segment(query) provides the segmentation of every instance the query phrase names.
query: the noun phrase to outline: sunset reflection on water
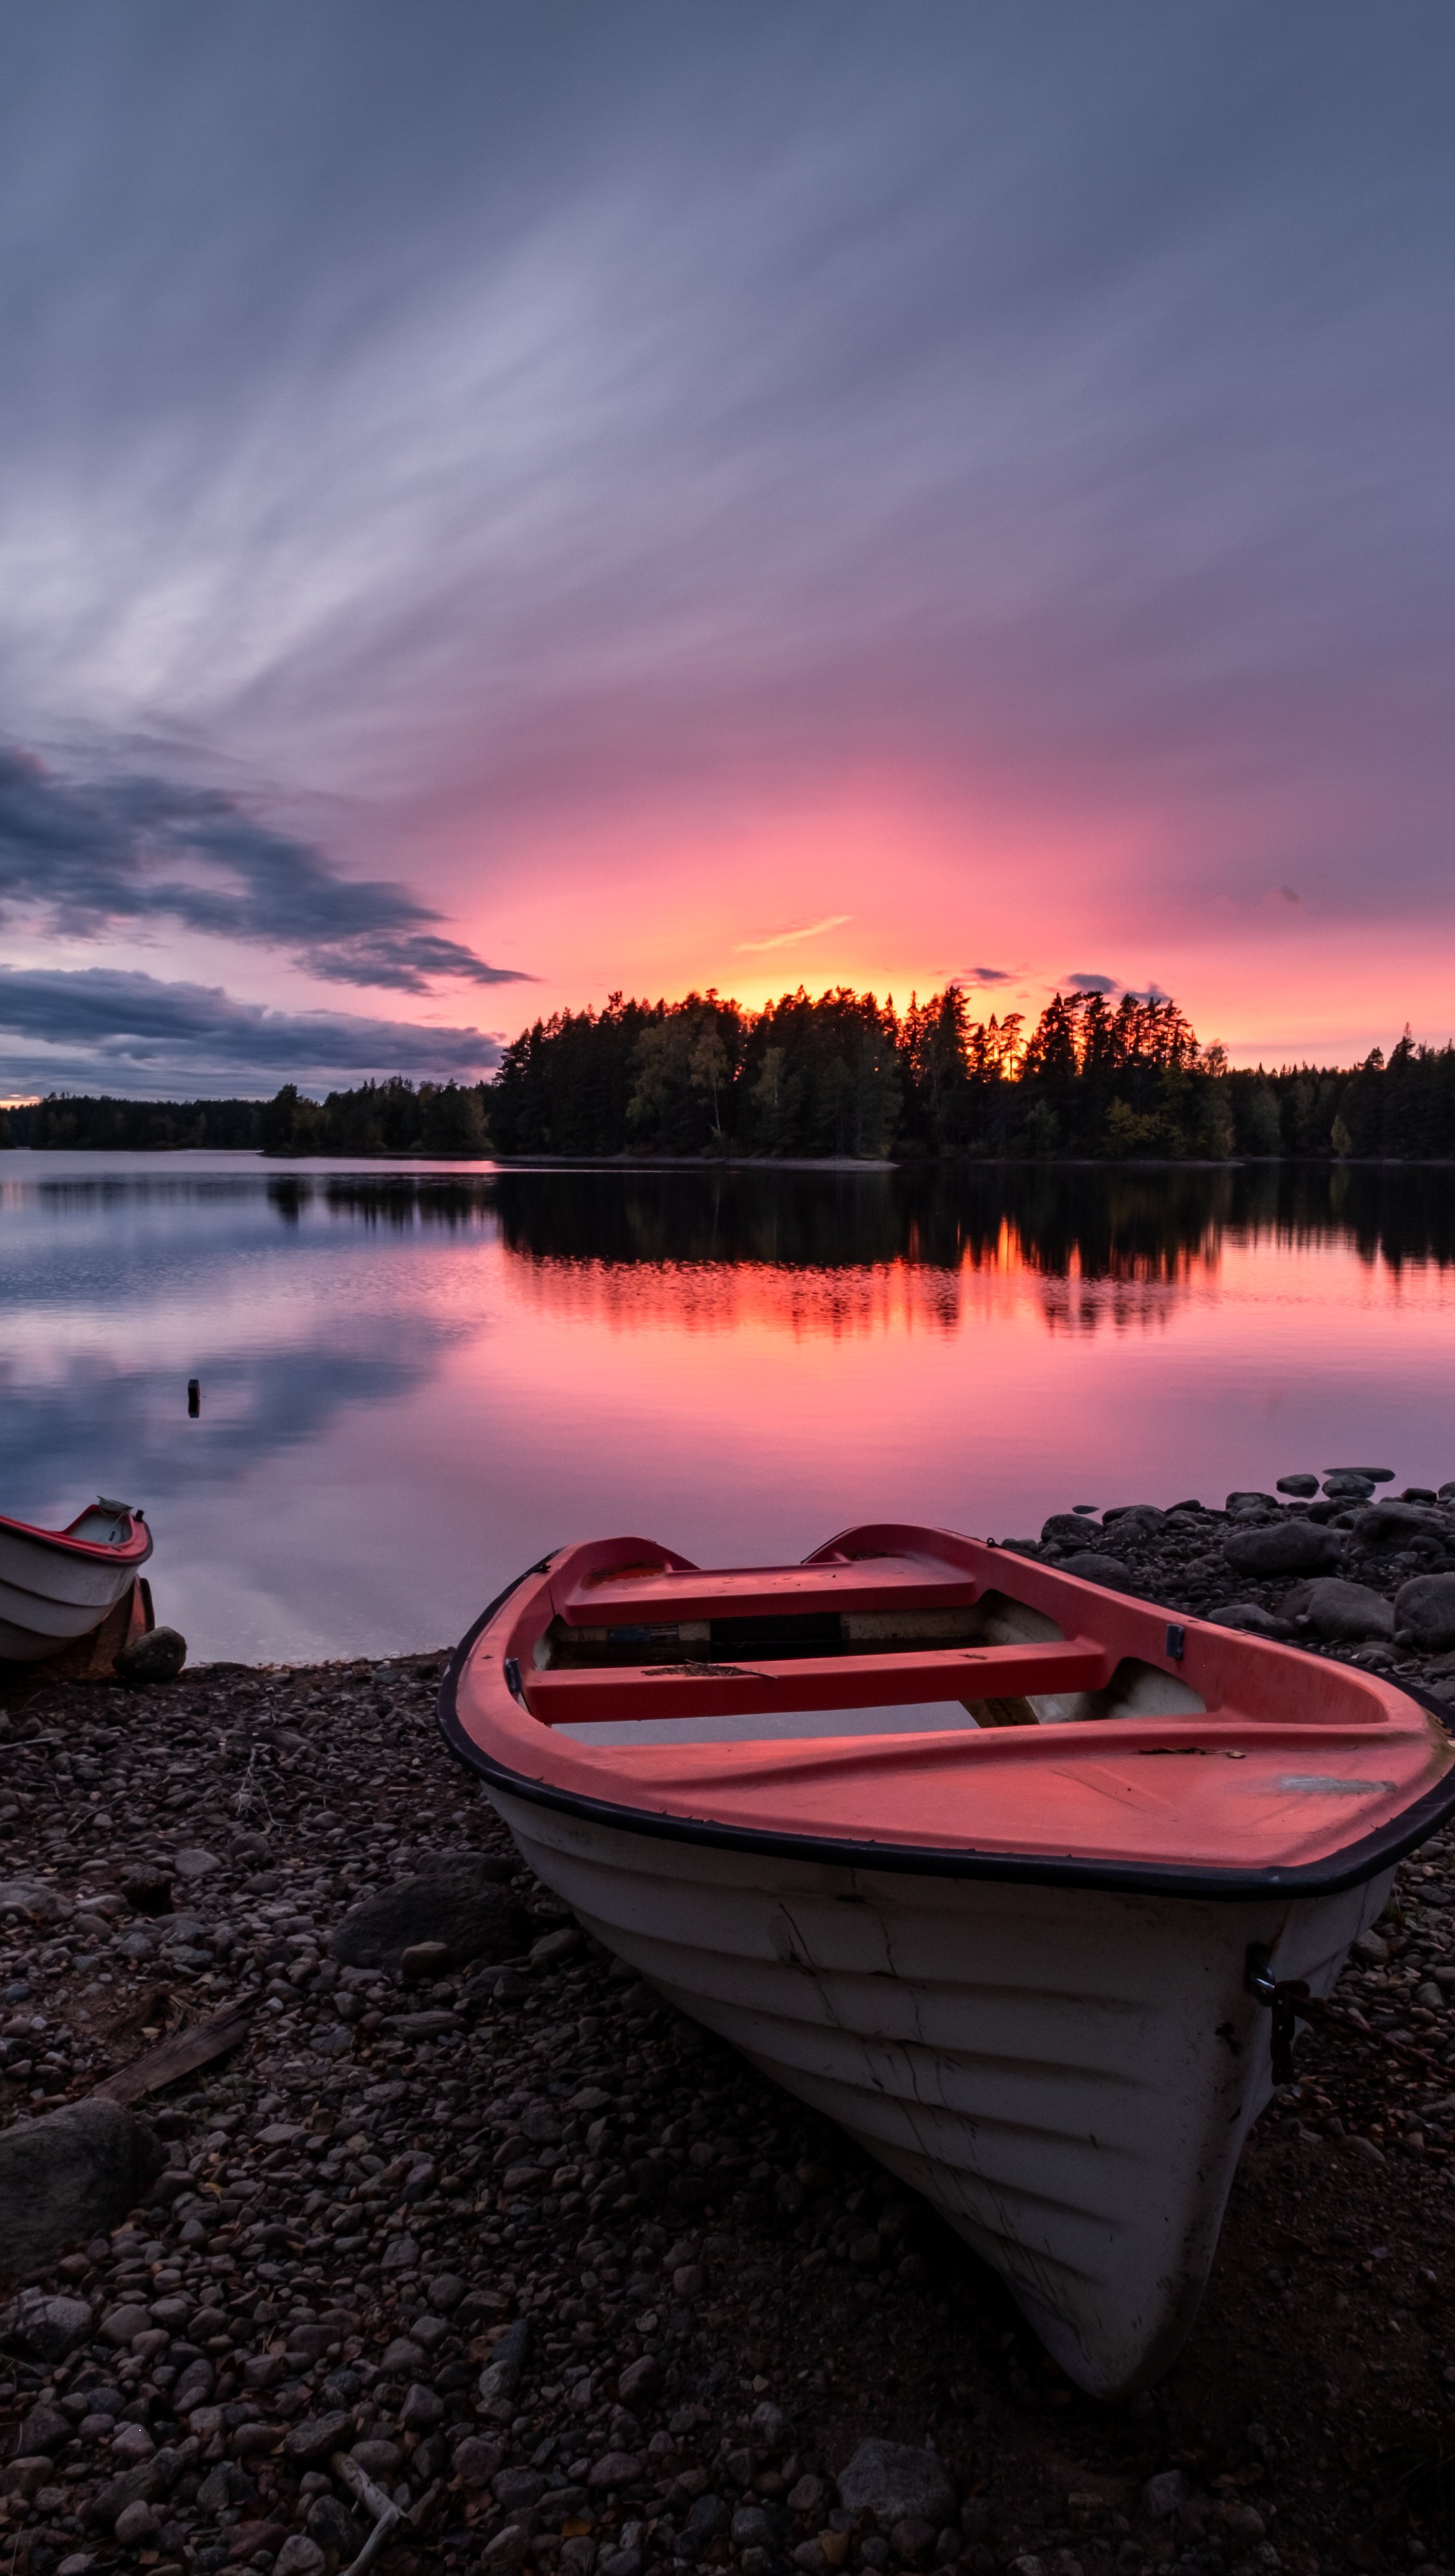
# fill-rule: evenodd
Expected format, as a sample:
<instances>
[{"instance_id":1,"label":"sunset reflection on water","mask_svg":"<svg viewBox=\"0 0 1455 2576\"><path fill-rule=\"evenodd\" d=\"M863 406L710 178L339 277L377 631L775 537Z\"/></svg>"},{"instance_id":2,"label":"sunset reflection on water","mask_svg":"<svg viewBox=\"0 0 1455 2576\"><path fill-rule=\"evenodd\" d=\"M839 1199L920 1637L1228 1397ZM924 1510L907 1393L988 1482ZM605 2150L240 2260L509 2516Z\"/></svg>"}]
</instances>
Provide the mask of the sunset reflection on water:
<instances>
[{"instance_id":1,"label":"sunset reflection on water","mask_svg":"<svg viewBox=\"0 0 1455 2576\"><path fill-rule=\"evenodd\" d=\"M1419 1484L1455 1475L1450 1396L1455 1254L1448 1174L1413 1171L560 1172L264 1166L250 1158L13 1156L0 1163L0 1508L42 1520L69 1515L98 1487L146 1503L156 1533L158 1602L203 1653L244 1657L387 1651L449 1640L512 1574L564 1539L624 1530L662 1538L702 1561L798 1556L850 1520L891 1515L1016 1536L1069 1502L1173 1501L1366 1457ZM202 1379L202 1420L184 1413L188 1377Z\"/></svg>"}]
</instances>

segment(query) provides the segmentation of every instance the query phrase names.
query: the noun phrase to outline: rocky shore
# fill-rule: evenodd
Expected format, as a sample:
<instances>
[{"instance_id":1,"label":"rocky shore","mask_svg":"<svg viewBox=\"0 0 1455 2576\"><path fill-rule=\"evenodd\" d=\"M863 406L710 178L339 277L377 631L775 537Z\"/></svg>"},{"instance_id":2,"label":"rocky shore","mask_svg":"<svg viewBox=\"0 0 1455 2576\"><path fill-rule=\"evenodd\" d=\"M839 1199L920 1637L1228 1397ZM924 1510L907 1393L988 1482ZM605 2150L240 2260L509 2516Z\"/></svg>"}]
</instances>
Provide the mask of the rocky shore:
<instances>
[{"instance_id":1,"label":"rocky shore","mask_svg":"<svg viewBox=\"0 0 1455 2576\"><path fill-rule=\"evenodd\" d=\"M957 2566L972 2576L1442 2569L1455 2557L1455 2016L1455 1855L1445 1838L1416 1855L1339 1991L1348 2013L1300 2043L1299 2078L1249 2140L1204 2311L1180 2362L1158 2390L1116 2409L1082 2398L1047 2360L997 2281L887 2176L602 1953L523 1870L482 1794L446 1758L432 1720L440 1656L302 1670L198 1669L161 1688L11 1683L0 1726L0 2255L14 2287L0 2347L0 2568L56 2576L126 2567L330 2576L366 2552L382 2574L625 2576L694 2565L776 2571ZM1357 1491L1229 1498L1225 1508L1059 1514L1021 1548L1163 1601L1358 1659L1455 1702L1455 1487L1390 1502L1368 1477Z\"/></svg>"}]
</instances>

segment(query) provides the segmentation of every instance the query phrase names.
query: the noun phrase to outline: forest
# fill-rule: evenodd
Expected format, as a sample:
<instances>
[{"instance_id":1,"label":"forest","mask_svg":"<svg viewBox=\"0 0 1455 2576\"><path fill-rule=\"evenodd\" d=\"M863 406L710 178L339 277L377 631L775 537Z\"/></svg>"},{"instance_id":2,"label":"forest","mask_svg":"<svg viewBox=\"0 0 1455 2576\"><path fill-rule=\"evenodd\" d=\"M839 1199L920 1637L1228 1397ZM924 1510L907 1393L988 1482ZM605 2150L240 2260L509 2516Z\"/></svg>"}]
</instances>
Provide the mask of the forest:
<instances>
[{"instance_id":1,"label":"forest","mask_svg":"<svg viewBox=\"0 0 1455 2576\"><path fill-rule=\"evenodd\" d=\"M493 1149L504 1156L625 1154L880 1159L969 1158L1227 1161L1230 1157L1423 1158L1455 1155L1455 1047L1418 1047L1406 1033L1386 1060L1377 1049L1356 1069L1230 1070L1220 1046L1203 1046L1171 998L1056 993L1031 1029L1018 1013L973 1020L963 991L953 986L897 1016L891 1003L841 988L813 999L801 989L753 1014L711 992L653 1006L614 995L601 1012L561 1013L532 1025L508 1049L485 1099Z\"/></svg>"},{"instance_id":2,"label":"forest","mask_svg":"<svg viewBox=\"0 0 1455 2576\"><path fill-rule=\"evenodd\" d=\"M1055 994L1031 1028L1017 1012L973 1020L965 994L954 985L898 1015L890 1001L840 987L813 998L801 988L754 1013L710 990L670 1003L610 998L605 1007L539 1019L507 1047L493 1082L471 1085L373 1081L314 1100L290 1082L272 1098L159 1103L62 1095L0 1113L0 1146L259 1149L271 1155L753 1159L1209 1161L1236 1159L1403 1160L1455 1158L1455 1046L1418 1046L1407 1031L1386 1058L1378 1048L1355 1068L1230 1069L1220 1046L1203 1046L1174 1000L1158 995Z\"/></svg>"}]
</instances>

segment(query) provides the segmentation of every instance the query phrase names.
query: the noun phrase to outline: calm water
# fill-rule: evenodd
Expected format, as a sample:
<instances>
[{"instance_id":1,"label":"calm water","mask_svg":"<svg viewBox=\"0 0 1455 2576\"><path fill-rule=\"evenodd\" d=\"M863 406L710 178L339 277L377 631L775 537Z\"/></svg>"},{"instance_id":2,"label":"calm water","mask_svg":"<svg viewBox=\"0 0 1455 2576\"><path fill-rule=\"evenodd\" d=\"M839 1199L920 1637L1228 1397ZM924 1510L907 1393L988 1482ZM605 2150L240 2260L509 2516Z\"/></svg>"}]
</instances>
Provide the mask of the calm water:
<instances>
[{"instance_id":1,"label":"calm water","mask_svg":"<svg viewBox=\"0 0 1455 2576\"><path fill-rule=\"evenodd\" d=\"M852 1520L901 1515L1007 1537L1072 1502L1170 1501L1342 1463L1386 1464L1418 1484L1455 1477L1455 1174L1414 1171L609 1174L263 1164L250 1157L13 1154L0 1155L0 1509L45 1523L66 1520L99 1490L144 1504L154 1529L157 1613L185 1628L196 1656L279 1659L424 1647L454 1638L507 1578L564 1539L631 1530L709 1562L798 1556ZM186 1381L202 1380L201 1419L186 1418Z\"/></svg>"}]
</instances>

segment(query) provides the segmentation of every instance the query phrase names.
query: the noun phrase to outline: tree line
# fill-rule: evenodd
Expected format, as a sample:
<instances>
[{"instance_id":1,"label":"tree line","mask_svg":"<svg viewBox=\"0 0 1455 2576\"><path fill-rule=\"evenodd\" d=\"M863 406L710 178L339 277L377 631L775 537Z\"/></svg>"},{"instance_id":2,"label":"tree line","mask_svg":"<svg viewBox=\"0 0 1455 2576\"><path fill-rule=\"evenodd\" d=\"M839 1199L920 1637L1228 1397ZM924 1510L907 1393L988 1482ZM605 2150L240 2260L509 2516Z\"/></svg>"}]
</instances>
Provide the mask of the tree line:
<instances>
[{"instance_id":1,"label":"tree line","mask_svg":"<svg viewBox=\"0 0 1455 2576\"><path fill-rule=\"evenodd\" d=\"M416 1156L470 1159L490 1152L486 1085L419 1084L396 1077L312 1100L294 1084L285 1085L271 1100L226 1099L164 1103L59 1094L0 1114L0 1145L125 1150L200 1148L261 1151L275 1155Z\"/></svg>"},{"instance_id":2,"label":"tree line","mask_svg":"<svg viewBox=\"0 0 1455 2576\"><path fill-rule=\"evenodd\" d=\"M1202 1046L1177 1003L1161 995L1055 994L1032 1027L1016 1011L974 1020L964 993L954 985L903 1012L843 986L814 998L801 988L754 1013L712 991L654 1004L613 995L602 1010L564 1011L535 1022L511 1044L490 1084L371 1082L315 1100L290 1083L270 1099L155 1103L60 1095L0 1115L0 1143L54 1147L249 1148L275 1155L612 1158L622 1156L723 1158L1225 1160L1232 1158L1435 1159L1455 1156L1455 1047L1417 1046L1409 1035L1353 1068L1230 1069L1220 1046Z\"/></svg>"},{"instance_id":3,"label":"tree line","mask_svg":"<svg viewBox=\"0 0 1455 2576\"><path fill-rule=\"evenodd\" d=\"M1016 1011L974 1020L964 992L954 985L905 1011L842 987L812 999L802 988L753 1014L711 991L653 1005L613 995L602 1011L562 1012L533 1024L508 1048L487 1099L493 1149L506 1156L727 1155L818 1158L1159 1159L1437 1157L1455 1154L1455 1047L1417 1047L1407 1032L1386 1062L1379 1050L1348 1073L1308 1067L1232 1071L1220 1046L1204 1046L1170 997L1056 993L1031 1028Z\"/></svg>"}]
</instances>

